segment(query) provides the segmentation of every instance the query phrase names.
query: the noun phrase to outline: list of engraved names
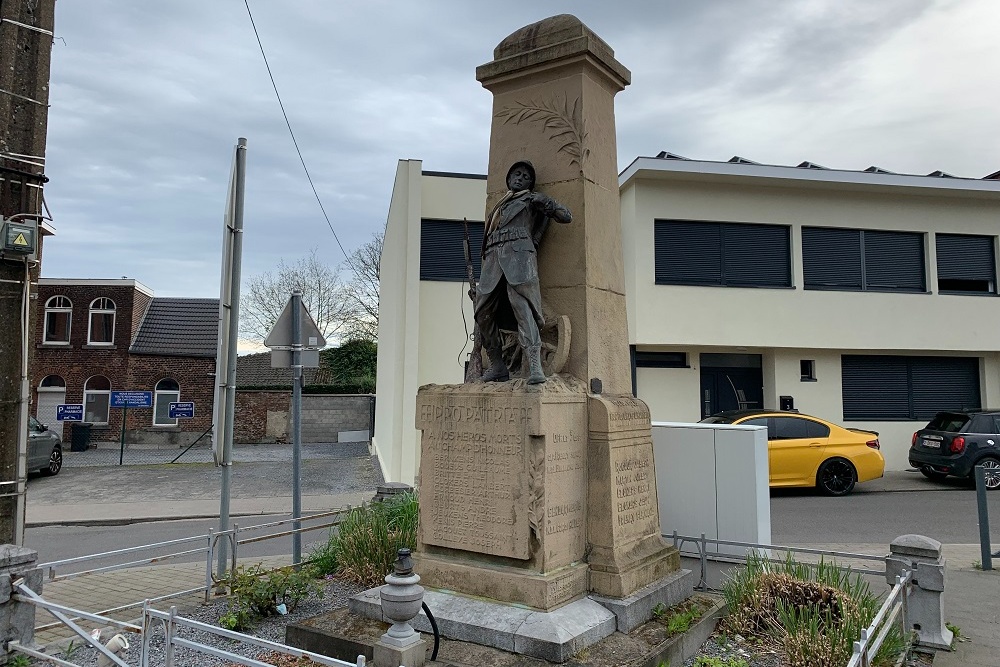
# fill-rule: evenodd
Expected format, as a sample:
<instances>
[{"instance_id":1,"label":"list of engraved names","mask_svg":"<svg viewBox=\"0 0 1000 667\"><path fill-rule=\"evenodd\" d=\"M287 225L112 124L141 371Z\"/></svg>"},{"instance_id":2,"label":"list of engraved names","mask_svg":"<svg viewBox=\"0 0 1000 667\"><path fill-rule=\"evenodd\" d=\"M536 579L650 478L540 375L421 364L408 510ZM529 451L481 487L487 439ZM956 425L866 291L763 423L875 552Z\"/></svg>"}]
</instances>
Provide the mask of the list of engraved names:
<instances>
[{"instance_id":1,"label":"list of engraved names","mask_svg":"<svg viewBox=\"0 0 1000 667\"><path fill-rule=\"evenodd\" d=\"M522 492L528 439L527 430L533 408L470 398L467 403L459 399L444 405L435 403L418 405L418 427L422 429L421 491L422 501L421 536L424 543L523 559L529 556L529 528L526 511L516 501L527 495Z\"/></svg>"}]
</instances>

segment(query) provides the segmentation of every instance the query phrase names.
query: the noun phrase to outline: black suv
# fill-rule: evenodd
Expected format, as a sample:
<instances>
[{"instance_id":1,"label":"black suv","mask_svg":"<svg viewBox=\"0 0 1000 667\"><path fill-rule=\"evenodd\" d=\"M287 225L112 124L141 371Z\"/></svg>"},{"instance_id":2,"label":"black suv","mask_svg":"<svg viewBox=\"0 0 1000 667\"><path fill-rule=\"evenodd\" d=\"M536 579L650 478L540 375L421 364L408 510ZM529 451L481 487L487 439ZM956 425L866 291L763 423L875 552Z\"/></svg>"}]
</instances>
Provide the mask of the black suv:
<instances>
[{"instance_id":1,"label":"black suv","mask_svg":"<svg viewBox=\"0 0 1000 667\"><path fill-rule=\"evenodd\" d=\"M972 478L975 466L980 465L985 468L987 489L1000 489L1000 411L948 411L937 414L926 427L914 433L909 454L909 463L931 479L939 480L949 476Z\"/></svg>"}]
</instances>

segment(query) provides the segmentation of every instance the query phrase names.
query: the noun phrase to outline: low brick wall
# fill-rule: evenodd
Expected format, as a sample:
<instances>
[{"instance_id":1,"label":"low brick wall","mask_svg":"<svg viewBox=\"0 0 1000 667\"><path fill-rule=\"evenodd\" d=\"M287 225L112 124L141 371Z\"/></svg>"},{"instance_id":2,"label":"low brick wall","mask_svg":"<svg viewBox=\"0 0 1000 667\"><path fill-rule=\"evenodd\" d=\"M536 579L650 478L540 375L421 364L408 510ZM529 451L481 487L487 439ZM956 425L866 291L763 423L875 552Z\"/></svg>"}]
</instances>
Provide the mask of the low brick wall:
<instances>
[{"instance_id":1,"label":"low brick wall","mask_svg":"<svg viewBox=\"0 0 1000 667\"><path fill-rule=\"evenodd\" d=\"M286 442L287 438L291 392L287 390L237 390L234 423L234 443Z\"/></svg>"},{"instance_id":2,"label":"low brick wall","mask_svg":"<svg viewBox=\"0 0 1000 667\"><path fill-rule=\"evenodd\" d=\"M301 429L302 443L334 443L339 441L338 433L348 431L367 431L370 441L375 398L370 395L337 395L303 394L302 399ZM290 423L291 390L237 390L234 441L240 443L287 442Z\"/></svg>"}]
</instances>

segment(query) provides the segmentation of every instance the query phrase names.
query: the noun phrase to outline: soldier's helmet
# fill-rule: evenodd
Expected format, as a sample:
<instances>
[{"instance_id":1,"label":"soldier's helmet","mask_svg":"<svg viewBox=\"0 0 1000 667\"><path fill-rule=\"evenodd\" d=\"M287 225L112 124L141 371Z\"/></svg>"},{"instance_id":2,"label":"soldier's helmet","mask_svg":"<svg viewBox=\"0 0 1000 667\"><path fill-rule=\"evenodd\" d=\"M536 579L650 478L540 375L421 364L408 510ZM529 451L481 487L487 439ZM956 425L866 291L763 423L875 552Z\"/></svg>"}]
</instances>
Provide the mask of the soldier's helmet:
<instances>
[{"instance_id":1,"label":"soldier's helmet","mask_svg":"<svg viewBox=\"0 0 1000 667\"><path fill-rule=\"evenodd\" d=\"M522 161L518 161L512 164L507 173L505 183L509 185L510 176L516 167L524 167L529 173L531 181L527 188L529 190L533 190L536 182L536 172L531 162L523 159Z\"/></svg>"}]
</instances>

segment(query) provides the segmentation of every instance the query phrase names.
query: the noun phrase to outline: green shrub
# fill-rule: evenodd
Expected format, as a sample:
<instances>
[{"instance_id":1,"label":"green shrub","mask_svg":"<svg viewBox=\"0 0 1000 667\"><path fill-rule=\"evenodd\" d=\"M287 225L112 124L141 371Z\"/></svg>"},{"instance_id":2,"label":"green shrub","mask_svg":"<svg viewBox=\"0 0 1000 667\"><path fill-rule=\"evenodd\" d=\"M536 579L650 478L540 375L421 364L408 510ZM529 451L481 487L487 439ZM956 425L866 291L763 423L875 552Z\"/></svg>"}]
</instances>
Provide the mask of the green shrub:
<instances>
[{"instance_id":1,"label":"green shrub","mask_svg":"<svg viewBox=\"0 0 1000 667\"><path fill-rule=\"evenodd\" d=\"M297 570L292 567L284 567L268 571L264 569L262 563L251 566L238 566L235 571L230 572L224 583L230 590L230 602L225 613L220 618L220 624L227 629L238 630L248 629L257 619L278 614L278 606L284 604L287 611L294 611L300 601L312 595L322 596L323 590L315 580L315 572L309 568Z\"/></svg>"},{"instance_id":2,"label":"green shrub","mask_svg":"<svg viewBox=\"0 0 1000 667\"><path fill-rule=\"evenodd\" d=\"M318 574L331 574L335 572L362 585L373 586L382 584L385 577L391 570L400 548L415 548L418 517L418 503L415 494L408 493L379 503L372 503L352 509L335 530L331 532L328 542L314 550L310 559Z\"/></svg>"},{"instance_id":3,"label":"green shrub","mask_svg":"<svg viewBox=\"0 0 1000 667\"><path fill-rule=\"evenodd\" d=\"M722 589L731 613L724 622L726 630L755 638L772 637L783 647L790 667L842 667L851 656L854 642L874 618L881 604L881 599L872 593L868 585L860 575L852 575L849 570L822 560L816 565L797 563L789 557L783 562L773 563L751 554L745 567L737 570ZM892 664L907 649L907 641L897 627L893 627L873 663L878 667Z\"/></svg>"}]
</instances>

